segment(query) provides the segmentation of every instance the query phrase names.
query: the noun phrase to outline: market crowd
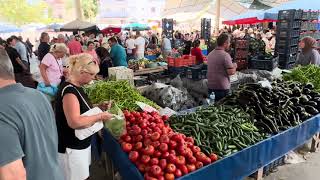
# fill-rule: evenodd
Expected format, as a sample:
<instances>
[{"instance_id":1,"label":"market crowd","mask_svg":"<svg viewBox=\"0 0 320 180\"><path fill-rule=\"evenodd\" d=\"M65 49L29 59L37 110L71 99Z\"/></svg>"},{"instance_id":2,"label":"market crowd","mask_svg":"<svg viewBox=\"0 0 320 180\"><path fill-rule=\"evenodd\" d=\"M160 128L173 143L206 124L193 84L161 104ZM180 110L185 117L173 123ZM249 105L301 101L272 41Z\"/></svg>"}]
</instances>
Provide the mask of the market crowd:
<instances>
[{"instance_id":1,"label":"market crowd","mask_svg":"<svg viewBox=\"0 0 320 180\"><path fill-rule=\"evenodd\" d=\"M0 133L0 179L24 179L41 180L46 179L59 180L63 179L70 180L80 180L89 178L89 168L91 161L91 136L81 140L76 137L75 130L89 127L96 122L107 121L113 117L108 111L88 116L80 115L94 108L82 87L88 84L99 75L103 78L108 77L108 68L120 66L128 67L128 60L145 58L147 49L157 50L165 58L172 55L177 50L181 49L181 54L196 56L196 64L208 63L208 94L214 93L216 102L228 94L230 89L230 76L236 74L237 64L233 62L229 52L230 47L235 38L254 40L254 46L249 48L270 52L275 49L275 39L274 30L266 31L248 28L250 29L223 29L217 38L215 48L205 57L202 53L200 46L201 42L199 31L188 33L175 32L173 38L162 35L149 33L142 35L138 30L135 34L121 33L116 35L74 34L69 36L60 34L55 38L50 38L48 33L43 32L37 45L32 45L28 38L25 42L22 37L13 36L5 40L0 39ZM316 49L316 40L310 37L304 37L300 43L301 52L296 63L302 65L313 64L320 64L320 58L319 53ZM42 79L40 82L35 82L30 71L30 58L36 55L40 63L39 67ZM106 107L110 107L111 102L107 102Z\"/></svg>"}]
</instances>

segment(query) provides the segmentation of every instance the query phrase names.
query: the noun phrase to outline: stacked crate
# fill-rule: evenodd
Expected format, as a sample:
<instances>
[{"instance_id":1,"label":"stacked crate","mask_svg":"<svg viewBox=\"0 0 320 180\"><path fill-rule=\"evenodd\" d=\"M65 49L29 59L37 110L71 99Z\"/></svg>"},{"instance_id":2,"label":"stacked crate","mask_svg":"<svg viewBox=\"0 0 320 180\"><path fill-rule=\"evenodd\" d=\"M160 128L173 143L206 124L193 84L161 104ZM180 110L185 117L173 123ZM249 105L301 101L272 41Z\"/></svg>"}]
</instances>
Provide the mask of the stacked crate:
<instances>
[{"instance_id":1,"label":"stacked crate","mask_svg":"<svg viewBox=\"0 0 320 180\"><path fill-rule=\"evenodd\" d=\"M277 29L276 40L275 53L279 55L279 67L283 69L290 69L295 63L297 57L299 40L301 27L303 12L302 10L296 10L292 9L294 10L285 10L279 11L278 16Z\"/></svg>"},{"instance_id":2,"label":"stacked crate","mask_svg":"<svg viewBox=\"0 0 320 180\"><path fill-rule=\"evenodd\" d=\"M317 45L319 48L320 39L319 22L319 11L307 11L303 13L301 29L301 33L300 38L301 39L307 36L309 36L317 40Z\"/></svg>"}]
</instances>

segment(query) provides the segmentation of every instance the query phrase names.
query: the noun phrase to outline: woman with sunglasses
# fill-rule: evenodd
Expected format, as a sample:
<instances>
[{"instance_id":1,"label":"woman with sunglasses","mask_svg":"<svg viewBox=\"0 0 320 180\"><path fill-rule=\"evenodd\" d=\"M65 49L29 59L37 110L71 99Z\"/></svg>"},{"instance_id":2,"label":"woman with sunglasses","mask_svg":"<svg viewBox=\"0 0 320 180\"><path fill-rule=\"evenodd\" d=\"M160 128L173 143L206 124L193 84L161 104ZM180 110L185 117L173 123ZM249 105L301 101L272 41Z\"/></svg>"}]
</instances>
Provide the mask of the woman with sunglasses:
<instances>
[{"instance_id":1,"label":"woman with sunglasses","mask_svg":"<svg viewBox=\"0 0 320 180\"><path fill-rule=\"evenodd\" d=\"M89 166L91 162L91 136L83 140L79 140L75 135L75 130L89 127L95 123L101 121L109 121L113 116L107 112L100 113L96 115L88 116L80 116L84 113L92 108L92 105L89 101L82 87L92 81L99 71L99 67L96 63L91 55L83 53L69 57L69 75L67 80L60 85L56 98L55 111L56 120L58 132L58 147L60 164L65 174L65 180L83 180L89 178Z\"/></svg>"}]
</instances>

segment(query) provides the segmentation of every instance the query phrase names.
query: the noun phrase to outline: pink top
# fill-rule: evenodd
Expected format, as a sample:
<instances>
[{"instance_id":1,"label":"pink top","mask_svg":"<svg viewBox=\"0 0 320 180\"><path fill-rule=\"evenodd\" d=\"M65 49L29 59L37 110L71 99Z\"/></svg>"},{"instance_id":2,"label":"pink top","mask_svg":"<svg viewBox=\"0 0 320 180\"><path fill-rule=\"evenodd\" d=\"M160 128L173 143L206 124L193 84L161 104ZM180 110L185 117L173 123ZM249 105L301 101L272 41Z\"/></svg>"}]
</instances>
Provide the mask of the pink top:
<instances>
[{"instance_id":1,"label":"pink top","mask_svg":"<svg viewBox=\"0 0 320 180\"><path fill-rule=\"evenodd\" d=\"M63 75L63 71L62 60L60 59L56 59L51 53L47 53L44 57L45 58L40 62L48 67L46 70L47 76L49 81L51 85L56 85L56 86L60 84L61 80L61 76Z\"/></svg>"},{"instance_id":2,"label":"pink top","mask_svg":"<svg viewBox=\"0 0 320 180\"><path fill-rule=\"evenodd\" d=\"M81 43L75 40L73 40L69 42L68 45L67 45L70 51L70 55L74 55L82 53L82 48Z\"/></svg>"},{"instance_id":3,"label":"pink top","mask_svg":"<svg viewBox=\"0 0 320 180\"><path fill-rule=\"evenodd\" d=\"M208 60L207 65L208 63L207 79L208 77L208 87L209 89L220 90L226 90L230 89L230 85L231 87L229 76L227 72L228 69L233 68L233 65L231 56L224 50L220 48L217 48L211 52L208 56L207 58Z\"/></svg>"},{"instance_id":4,"label":"pink top","mask_svg":"<svg viewBox=\"0 0 320 180\"><path fill-rule=\"evenodd\" d=\"M84 53L91 54L89 55L93 56L95 62L96 60L97 64L100 64L99 61L98 57L95 50L91 50L91 51L86 50Z\"/></svg>"}]
</instances>

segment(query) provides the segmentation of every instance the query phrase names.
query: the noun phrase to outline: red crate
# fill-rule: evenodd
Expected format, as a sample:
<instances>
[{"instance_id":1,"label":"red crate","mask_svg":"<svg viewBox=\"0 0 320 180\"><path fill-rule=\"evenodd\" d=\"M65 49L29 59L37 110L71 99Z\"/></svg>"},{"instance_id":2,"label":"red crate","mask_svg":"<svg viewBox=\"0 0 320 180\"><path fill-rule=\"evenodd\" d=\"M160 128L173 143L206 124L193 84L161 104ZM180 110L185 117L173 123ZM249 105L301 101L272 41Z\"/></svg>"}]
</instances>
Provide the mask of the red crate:
<instances>
[{"instance_id":1,"label":"red crate","mask_svg":"<svg viewBox=\"0 0 320 180\"><path fill-rule=\"evenodd\" d=\"M169 67L170 66L174 67L175 65L175 58L171 57L167 57L167 62Z\"/></svg>"}]
</instances>

